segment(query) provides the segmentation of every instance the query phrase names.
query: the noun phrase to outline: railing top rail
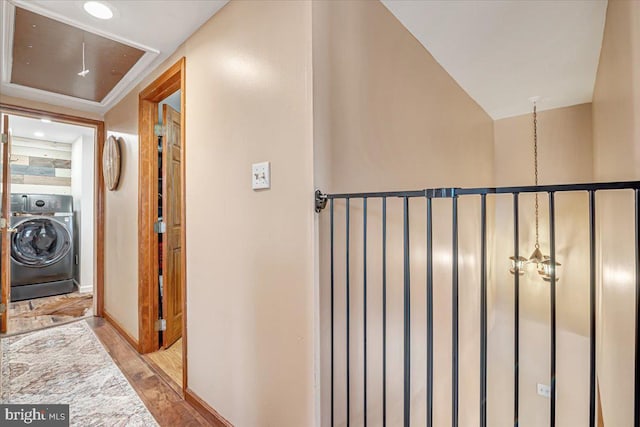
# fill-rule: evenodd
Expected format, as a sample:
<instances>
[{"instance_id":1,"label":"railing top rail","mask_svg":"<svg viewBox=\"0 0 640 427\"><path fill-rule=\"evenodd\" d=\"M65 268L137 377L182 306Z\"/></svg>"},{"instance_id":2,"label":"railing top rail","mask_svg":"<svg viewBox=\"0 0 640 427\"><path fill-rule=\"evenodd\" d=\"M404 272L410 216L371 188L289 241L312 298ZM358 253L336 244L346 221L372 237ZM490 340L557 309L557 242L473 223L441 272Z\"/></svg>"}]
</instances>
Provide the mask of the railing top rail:
<instances>
[{"instance_id":1,"label":"railing top rail","mask_svg":"<svg viewBox=\"0 0 640 427\"><path fill-rule=\"evenodd\" d=\"M640 189L640 181L623 181L621 182L583 183L573 184L505 187L471 188L439 188L405 191L375 192L352 193L322 194L320 195L326 199L370 198L398 197L402 198L407 197L450 198L461 195L504 194L531 193L544 192L563 192L586 191L612 190L635 189Z\"/></svg>"}]
</instances>

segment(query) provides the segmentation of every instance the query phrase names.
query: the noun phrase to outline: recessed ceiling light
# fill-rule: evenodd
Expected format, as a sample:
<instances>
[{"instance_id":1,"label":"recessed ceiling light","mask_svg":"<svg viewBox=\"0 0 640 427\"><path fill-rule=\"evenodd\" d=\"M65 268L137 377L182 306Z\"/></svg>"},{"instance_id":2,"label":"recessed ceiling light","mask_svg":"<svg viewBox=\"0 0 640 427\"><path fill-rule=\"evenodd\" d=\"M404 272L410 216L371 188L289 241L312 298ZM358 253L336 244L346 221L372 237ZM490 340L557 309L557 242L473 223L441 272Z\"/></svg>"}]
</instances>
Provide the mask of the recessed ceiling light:
<instances>
[{"instance_id":1,"label":"recessed ceiling light","mask_svg":"<svg viewBox=\"0 0 640 427\"><path fill-rule=\"evenodd\" d=\"M47 123L51 123L51 120L49 119L44 118L40 120L42 121L40 122Z\"/></svg>"},{"instance_id":2,"label":"recessed ceiling light","mask_svg":"<svg viewBox=\"0 0 640 427\"><path fill-rule=\"evenodd\" d=\"M84 3L84 10L91 15L99 19L107 20L113 18L113 11L106 4L96 1L88 1Z\"/></svg>"},{"instance_id":3,"label":"recessed ceiling light","mask_svg":"<svg viewBox=\"0 0 640 427\"><path fill-rule=\"evenodd\" d=\"M44 133L39 131L35 131L37 132L34 132L34 136L39 137L39 138L44 137Z\"/></svg>"}]
</instances>

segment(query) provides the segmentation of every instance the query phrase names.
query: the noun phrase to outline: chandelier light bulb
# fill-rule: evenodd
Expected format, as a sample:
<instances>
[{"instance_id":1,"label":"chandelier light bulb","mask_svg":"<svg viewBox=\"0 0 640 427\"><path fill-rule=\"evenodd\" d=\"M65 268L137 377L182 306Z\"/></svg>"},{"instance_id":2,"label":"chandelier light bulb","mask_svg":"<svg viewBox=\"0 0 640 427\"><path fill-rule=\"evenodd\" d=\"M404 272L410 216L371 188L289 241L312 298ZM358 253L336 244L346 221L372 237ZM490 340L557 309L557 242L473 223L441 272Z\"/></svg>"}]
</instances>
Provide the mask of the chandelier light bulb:
<instances>
[{"instance_id":1,"label":"chandelier light bulb","mask_svg":"<svg viewBox=\"0 0 640 427\"><path fill-rule=\"evenodd\" d=\"M538 272L543 280L550 282L551 280L552 274L555 274L555 281L559 280L557 273L557 267L561 266L561 264L556 262L554 266L550 259L545 259L540 265Z\"/></svg>"},{"instance_id":2,"label":"chandelier light bulb","mask_svg":"<svg viewBox=\"0 0 640 427\"><path fill-rule=\"evenodd\" d=\"M510 273L515 275L517 271L519 275L524 275L524 269L527 262L527 259L521 256L517 257L517 258L513 256L510 257L511 263Z\"/></svg>"}]
</instances>

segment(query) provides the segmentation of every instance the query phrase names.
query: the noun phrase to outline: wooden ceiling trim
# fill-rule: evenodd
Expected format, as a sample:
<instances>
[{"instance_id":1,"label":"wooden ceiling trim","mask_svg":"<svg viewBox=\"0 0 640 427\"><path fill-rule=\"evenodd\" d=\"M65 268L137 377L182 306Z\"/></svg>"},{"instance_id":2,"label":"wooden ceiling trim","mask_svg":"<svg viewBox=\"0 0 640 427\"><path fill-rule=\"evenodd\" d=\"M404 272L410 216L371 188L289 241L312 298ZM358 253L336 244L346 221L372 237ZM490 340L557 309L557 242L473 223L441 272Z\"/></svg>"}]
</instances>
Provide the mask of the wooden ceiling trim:
<instances>
[{"instance_id":1,"label":"wooden ceiling trim","mask_svg":"<svg viewBox=\"0 0 640 427\"><path fill-rule=\"evenodd\" d=\"M11 83L97 102L101 102L138 61L145 53L144 51L49 18L21 8L16 7L13 43L13 57L11 77ZM84 77L79 76L78 72L82 71L82 42L85 42L85 63L90 72Z\"/></svg>"}]
</instances>

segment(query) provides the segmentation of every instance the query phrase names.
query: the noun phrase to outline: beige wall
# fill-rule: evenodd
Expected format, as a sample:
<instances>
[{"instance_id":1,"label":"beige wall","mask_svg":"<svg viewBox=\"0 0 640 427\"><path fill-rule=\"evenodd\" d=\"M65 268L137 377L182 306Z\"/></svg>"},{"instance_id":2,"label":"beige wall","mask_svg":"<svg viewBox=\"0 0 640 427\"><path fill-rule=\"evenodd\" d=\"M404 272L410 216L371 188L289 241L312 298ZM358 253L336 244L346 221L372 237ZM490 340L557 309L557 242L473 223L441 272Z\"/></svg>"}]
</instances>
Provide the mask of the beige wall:
<instances>
[{"instance_id":1,"label":"beige wall","mask_svg":"<svg viewBox=\"0 0 640 427\"><path fill-rule=\"evenodd\" d=\"M104 310L134 338L138 339L138 246L138 143L137 120L137 90L129 94L105 115L105 128L107 136L122 137L124 142L121 146L121 175L117 191L105 191L105 265Z\"/></svg>"},{"instance_id":2,"label":"beige wall","mask_svg":"<svg viewBox=\"0 0 640 427\"><path fill-rule=\"evenodd\" d=\"M237 426L301 426L314 424L314 372L313 203L313 170L311 28L311 2L231 2L186 42L187 68L186 201L189 350L189 383L191 388ZM251 191L251 162L271 161L272 189L265 191Z\"/></svg>"},{"instance_id":3,"label":"beige wall","mask_svg":"<svg viewBox=\"0 0 640 427\"><path fill-rule=\"evenodd\" d=\"M488 185L492 183L492 147L488 142L492 135L492 121L381 3L364 1L342 2L314 2L314 31L315 96L322 97L313 107L322 117L314 117L316 128L320 126L325 138L332 142L331 165L332 191L393 190L420 187ZM319 34L324 27L325 34Z\"/></svg>"},{"instance_id":4,"label":"beige wall","mask_svg":"<svg viewBox=\"0 0 640 427\"><path fill-rule=\"evenodd\" d=\"M313 3L314 111L315 183L326 192L347 192L453 186L491 185L493 181L493 121L455 82L381 3L361 1L344 2L318 1ZM461 394L461 425L472 425L477 416L479 318L477 265L479 254L479 217L477 200L461 200L461 252L462 256L460 292ZM435 292L436 351L435 426L450 423L450 276L450 201L434 201L436 226L434 244L437 288ZM388 201L388 289L387 293L388 425L402 424L402 204L397 198ZM368 305L367 340L368 422L375 426L381 423L382 350L381 299L381 203L377 198L368 201ZM425 379L425 260L424 199L411 200L412 306L412 424L424 425ZM359 426L363 421L363 255L362 202L354 200L351 204L350 299L351 319L351 422ZM344 425L346 420L345 297L345 203L339 200L335 205L336 229L335 334L335 417L336 425ZM322 344L322 425L330 425L329 348L330 310L328 224L329 210L320 214L321 316Z\"/></svg>"},{"instance_id":5,"label":"beige wall","mask_svg":"<svg viewBox=\"0 0 640 427\"><path fill-rule=\"evenodd\" d=\"M291 426L314 424L314 369L313 204L313 166L311 84L311 4L307 2L236 2L227 5L186 41L176 54L105 115L108 133L124 133L126 147L121 188L107 197L107 237L105 301L107 311L131 333L137 337L137 93L182 55L186 56L186 156L187 300L189 388L236 426L263 425ZM272 189L258 192L250 190L251 162L271 161Z\"/></svg>"},{"instance_id":6,"label":"beige wall","mask_svg":"<svg viewBox=\"0 0 640 427\"><path fill-rule=\"evenodd\" d=\"M556 415L558 426L588 425L589 309L588 199L586 194L565 194L556 195L556 257L562 265L558 271L557 303L558 323L557 383L558 403ZM511 405L505 410L505 402L513 402L513 341L514 309L513 276L508 272L509 258L513 253L513 202L511 196L497 196L496 203L495 245L492 250L491 284L495 297L495 317L489 336L489 426L513 425ZM520 280L520 420L523 425L544 427L549 423L549 399L537 395L536 384L549 384L549 284L541 279L531 265ZM561 184L593 181L593 158L591 126L591 103L538 112L539 184ZM494 123L495 141L495 176L497 186L533 185L533 120L531 114L498 120ZM535 197L523 193L520 197L520 253L527 258L533 250L535 241ZM545 255L549 253L548 197L540 193L540 246Z\"/></svg>"},{"instance_id":7,"label":"beige wall","mask_svg":"<svg viewBox=\"0 0 640 427\"><path fill-rule=\"evenodd\" d=\"M538 112L538 133L539 183L543 185L548 184L588 182L593 181L593 151L591 118L592 110L591 103ZM533 122L532 113L495 121L495 178L497 186L533 185Z\"/></svg>"},{"instance_id":8,"label":"beige wall","mask_svg":"<svg viewBox=\"0 0 640 427\"><path fill-rule=\"evenodd\" d=\"M608 7L602 47L593 100L594 119L593 123L594 143L594 169L597 180L616 180L637 179L640 175L640 103L640 3L636 1L615 0L610 2Z\"/></svg>"},{"instance_id":9,"label":"beige wall","mask_svg":"<svg viewBox=\"0 0 640 427\"><path fill-rule=\"evenodd\" d=\"M605 426L631 425L633 415L634 301L634 265L633 261L634 245L631 231L634 227L633 214L633 197L630 191L616 194L602 194L599 198L599 259L602 269L598 272L600 281L598 373ZM602 48L593 99L594 170L597 181L640 180L640 1L609 1Z\"/></svg>"}]
</instances>

